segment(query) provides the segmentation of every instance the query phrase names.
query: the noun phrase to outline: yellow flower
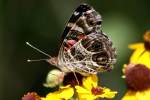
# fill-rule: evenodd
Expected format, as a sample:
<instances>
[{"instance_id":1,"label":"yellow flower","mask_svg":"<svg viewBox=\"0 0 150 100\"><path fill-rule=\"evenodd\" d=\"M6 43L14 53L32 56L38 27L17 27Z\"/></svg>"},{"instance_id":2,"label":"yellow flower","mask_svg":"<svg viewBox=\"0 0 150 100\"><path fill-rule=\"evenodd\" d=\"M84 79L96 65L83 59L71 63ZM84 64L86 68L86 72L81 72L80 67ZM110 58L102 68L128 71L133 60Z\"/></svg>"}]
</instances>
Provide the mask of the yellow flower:
<instances>
[{"instance_id":1,"label":"yellow flower","mask_svg":"<svg viewBox=\"0 0 150 100\"><path fill-rule=\"evenodd\" d=\"M144 42L142 43L138 43L130 45L129 46L130 49L134 50L134 51L130 58L130 63L140 64L144 64L145 65L149 68L150 68L150 31L149 31L145 33L144 36Z\"/></svg>"},{"instance_id":2,"label":"yellow flower","mask_svg":"<svg viewBox=\"0 0 150 100\"><path fill-rule=\"evenodd\" d=\"M79 97L79 100L94 100L98 98L113 98L117 92L115 91L111 91L110 89L106 88L98 87L98 83L97 85L98 80L96 75L91 75L83 79L83 86L75 86L77 92Z\"/></svg>"},{"instance_id":3,"label":"yellow flower","mask_svg":"<svg viewBox=\"0 0 150 100\"><path fill-rule=\"evenodd\" d=\"M71 98L74 94L74 89L68 85L69 86L61 87L60 86L60 90L52 93L47 94L47 96L40 99L43 100L65 100L63 99L67 100Z\"/></svg>"},{"instance_id":4,"label":"yellow flower","mask_svg":"<svg viewBox=\"0 0 150 100\"><path fill-rule=\"evenodd\" d=\"M124 66L126 67L122 69L124 69L124 74L126 78L125 79L126 84L128 88L128 89L127 93L123 96L122 100L149 100L150 96L150 69L144 65L142 64L129 64Z\"/></svg>"},{"instance_id":5,"label":"yellow flower","mask_svg":"<svg viewBox=\"0 0 150 100\"><path fill-rule=\"evenodd\" d=\"M123 100L149 100L150 98L150 89L148 89L144 91L133 91L129 90L122 99Z\"/></svg>"},{"instance_id":6,"label":"yellow flower","mask_svg":"<svg viewBox=\"0 0 150 100\"><path fill-rule=\"evenodd\" d=\"M123 69L123 73L125 77L126 84L128 88L128 90L126 94L125 94L121 100L149 100L150 98L150 66L150 31L144 34L144 42L142 43L138 43L130 45L129 46L130 49L134 50L133 54L131 55L129 64L128 65L124 65Z\"/></svg>"}]
</instances>

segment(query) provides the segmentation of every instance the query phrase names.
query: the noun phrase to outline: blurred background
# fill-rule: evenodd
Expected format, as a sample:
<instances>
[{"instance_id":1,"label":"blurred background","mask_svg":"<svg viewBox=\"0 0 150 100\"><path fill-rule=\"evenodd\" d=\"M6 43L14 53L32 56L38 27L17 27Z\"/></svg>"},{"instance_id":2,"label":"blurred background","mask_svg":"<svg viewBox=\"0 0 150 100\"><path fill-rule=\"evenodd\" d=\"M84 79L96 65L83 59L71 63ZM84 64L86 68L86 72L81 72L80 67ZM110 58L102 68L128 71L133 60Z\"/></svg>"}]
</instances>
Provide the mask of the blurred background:
<instances>
[{"instance_id":1,"label":"blurred background","mask_svg":"<svg viewBox=\"0 0 150 100\"><path fill-rule=\"evenodd\" d=\"M121 78L122 74L122 68L123 64L128 63L129 58L132 52L132 51L127 48L128 44L139 42L143 42L143 33L150 29L150 12L149 0L123 0L125 1L117 0L0 0L0 80L0 100L20 100L23 95L30 91L36 91L39 95L43 96L54 89L46 88L42 85L45 81L46 76L49 71L53 66L52 66L45 62L39 62L27 63L26 60L29 59L33 59L48 58L29 47L25 45L25 42L28 41L32 44L41 49L52 56L56 56L58 52L60 43L60 39L65 26L71 15L77 6L82 3L87 3L91 5L101 14L103 18L103 22L102 27L103 27L103 31L107 33L112 40L117 50L117 63L115 66L113 71L100 74L100 81L102 86L105 86L117 91L118 91L118 95L112 100L120 100L126 91L126 87L123 79Z\"/></svg>"}]
</instances>

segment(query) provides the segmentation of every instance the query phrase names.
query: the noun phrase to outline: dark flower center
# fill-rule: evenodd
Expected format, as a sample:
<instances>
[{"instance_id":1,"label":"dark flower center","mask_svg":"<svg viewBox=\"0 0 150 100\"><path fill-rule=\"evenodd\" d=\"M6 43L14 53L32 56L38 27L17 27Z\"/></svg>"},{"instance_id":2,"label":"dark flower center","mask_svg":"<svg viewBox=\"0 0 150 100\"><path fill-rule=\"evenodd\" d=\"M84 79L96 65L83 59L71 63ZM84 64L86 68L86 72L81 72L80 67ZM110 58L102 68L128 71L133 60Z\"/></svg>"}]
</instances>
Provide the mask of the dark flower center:
<instances>
[{"instance_id":1,"label":"dark flower center","mask_svg":"<svg viewBox=\"0 0 150 100\"><path fill-rule=\"evenodd\" d=\"M91 90L92 94L94 95L98 95L103 94L103 90L100 88L94 88L94 86Z\"/></svg>"},{"instance_id":2,"label":"dark flower center","mask_svg":"<svg viewBox=\"0 0 150 100\"><path fill-rule=\"evenodd\" d=\"M150 31L149 31L145 33L144 36L144 45L146 50L150 51Z\"/></svg>"},{"instance_id":3,"label":"dark flower center","mask_svg":"<svg viewBox=\"0 0 150 100\"><path fill-rule=\"evenodd\" d=\"M129 89L136 91L142 91L147 89L150 88L150 69L145 66L146 65L141 64L137 64L135 65L129 69L125 71L126 78L125 80ZM130 64L127 66L125 67L130 67Z\"/></svg>"},{"instance_id":4,"label":"dark flower center","mask_svg":"<svg viewBox=\"0 0 150 100\"><path fill-rule=\"evenodd\" d=\"M84 76L78 73L75 73L75 75L74 74L73 72L68 73L67 75L64 76L64 81L63 81L63 85L71 85L73 88L75 85L82 85L82 80ZM75 76L76 75L76 77ZM76 79L77 78L77 79Z\"/></svg>"}]
</instances>

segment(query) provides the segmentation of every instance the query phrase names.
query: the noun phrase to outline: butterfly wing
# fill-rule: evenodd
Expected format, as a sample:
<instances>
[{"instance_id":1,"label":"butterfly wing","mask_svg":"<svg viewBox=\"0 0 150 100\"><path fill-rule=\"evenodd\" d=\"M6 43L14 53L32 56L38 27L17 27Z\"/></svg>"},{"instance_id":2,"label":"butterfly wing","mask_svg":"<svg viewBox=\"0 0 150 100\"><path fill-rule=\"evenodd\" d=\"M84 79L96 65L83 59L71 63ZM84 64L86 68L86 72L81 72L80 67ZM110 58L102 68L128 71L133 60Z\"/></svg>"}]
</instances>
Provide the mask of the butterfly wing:
<instances>
[{"instance_id":1,"label":"butterfly wing","mask_svg":"<svg viewBox=\"0 0 150 100\"><path fill-rule=\"evenodd\" d=\"M71 30L76 30L81 32L87 34L93 29L93 31L96 27L99 28L102 20L100 14L99 14L90 6L86 4L81 4L74 12L68 22L68 24L67 24L65 29L62 35L62 41L64 40Z\"/></svg>"},{"instance_id":2,"label":"butterfly wing","mask_svg":"<svg viewBox=\"0 0 150 100\"><path fill-rule=\"evenodd\" d=\"M62 42L61 42L64 47L65 45L65 49L69 49L70 47L81 39L82 39L87 35L94 31L94 32L96 31L100 31L101 24L102 20L100 14L99 14L90 6L86 4L81 4L74 12L71 17L67 24L65 29L62 35Z\"/></svg>"},{"instance_id":3,"label":"butterfly wing","mask_svg":"<svg viewBox=\"0 0 150 100\"><path fill-rule=\"evenodd\" d=\"M109 41L108 37L106 35L105 36L101 30L101 24L102 20L100 14L99 14L90 6L86 4L82 4L77 8L71 17L66 27L62 36L63 40L58 56L58 64L59 68L66 72L71 71L79 72L80 73L85 75L88 74L96 74L98 70L99 69L100 69L104 70L96 63L98 61L93 62L92 57L97 54L97 52L92 50L97 48L100 52L105 50L102 47L102 49L99 47L92 47L97 45L97 43L96 44L93 44L95 40L101 41L99 42L98 43L102 42L101 46L105 45L105 46L112 43L106 43L108 44L103 43L103 38L104 39L107 41ZM106 58L109 59L113 56L110 57L110 56ZM103 62L104 61L100 61L103 63L100 65L104 65ZM108 45L108 47L110 50L109 46L111 47L111 45ZM86 49L91 48L93 49L88 50ZM98 59L102 59L104 58L100 58Z\"/></svg>"}]
</instances>

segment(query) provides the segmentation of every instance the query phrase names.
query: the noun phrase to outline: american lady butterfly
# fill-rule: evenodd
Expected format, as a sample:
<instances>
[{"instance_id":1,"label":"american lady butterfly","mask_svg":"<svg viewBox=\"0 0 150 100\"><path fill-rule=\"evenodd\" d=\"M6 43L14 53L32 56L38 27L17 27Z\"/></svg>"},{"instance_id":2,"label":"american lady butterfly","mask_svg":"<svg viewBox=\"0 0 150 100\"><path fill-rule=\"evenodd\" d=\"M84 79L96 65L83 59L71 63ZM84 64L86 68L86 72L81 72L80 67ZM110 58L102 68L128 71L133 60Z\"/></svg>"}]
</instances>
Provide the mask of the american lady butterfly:
<instances>
[{"instance_id":1,"label":"american lady butterfly","mask_svg":"<svg viewBox=\"0 0 150 100\"><path fill-rule=\"evenodd\" d=\"M112 47L112 42L104 32L102 31L101 26L102 20L101 15L97 12L90 6L86 4L81 4L81 5L77 7L77 8L72 15L63 33L62 38L62 43L57 57L51 57L47 60L49 63L54 65L58 67L63 72L76 72L86 76L90 74L96 74L99 72L108 71L112 69L114 64L116 63L116 52L115 48Z\"/></svg>"},{"instance_id":2,"label":"american lady butterfly","mask_svg":"<svg viewBox=\"0 0 150 100\"><path fill-rule=\"evenodd\" d=\"M74 12L71 17L63 33L62 38L62 44L59 51L58 57L49 59L48 62L57 66L64 72L68 72L72 71L77 72L83 75L94 74L98 73L96 72L101 72L110 70L114 67L112 67L116 62L116 53L115 48L112 47L112 42L107 36L103 31L102 33L101 26L102 20L101 15L97 12L90 6L86 4L81 4Z\"/></svg>"}]
</instances>

